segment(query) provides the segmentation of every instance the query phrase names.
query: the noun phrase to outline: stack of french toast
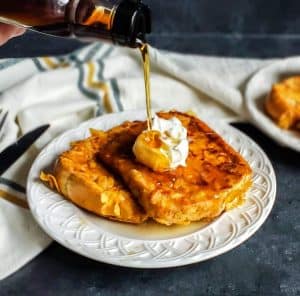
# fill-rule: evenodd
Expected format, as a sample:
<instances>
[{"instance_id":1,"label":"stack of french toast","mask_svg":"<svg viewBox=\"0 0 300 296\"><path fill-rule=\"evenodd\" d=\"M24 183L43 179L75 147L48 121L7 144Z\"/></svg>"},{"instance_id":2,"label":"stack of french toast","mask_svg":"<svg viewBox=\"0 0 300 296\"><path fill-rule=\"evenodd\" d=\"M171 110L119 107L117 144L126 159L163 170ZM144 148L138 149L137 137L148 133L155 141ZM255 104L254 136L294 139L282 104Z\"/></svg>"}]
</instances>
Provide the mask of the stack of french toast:
<instances>
[{"instance_id":1,"label":"stack of french toast","mask_svg":"<svg viewBox=\"0 0 300 296\"><path fill-rule=\"evenodd\" d=\"M179 119L188 132L189 152L186 165L162 172L156 172L139 162L134 155L132 148L137 138L147 127L147 123L143 121L126 122L107 131L91 130L91 136L87 139L72 143L70 149L60 155L51 174L42 173L40 178L65 197L80 207L101 216L109 219L128 223L139 224L149 220L153 220L164 225L185 225L195 221L210 221L219 216L225 211L232 209L242 204L245 198L245 194L252 184L252 172L249 165L240 154L231 147L215 132L198 118L189 114L173 111L169 112L161 112L157 114L160 118L169 119L175 117Z\"/></svg>"}]
</instances>

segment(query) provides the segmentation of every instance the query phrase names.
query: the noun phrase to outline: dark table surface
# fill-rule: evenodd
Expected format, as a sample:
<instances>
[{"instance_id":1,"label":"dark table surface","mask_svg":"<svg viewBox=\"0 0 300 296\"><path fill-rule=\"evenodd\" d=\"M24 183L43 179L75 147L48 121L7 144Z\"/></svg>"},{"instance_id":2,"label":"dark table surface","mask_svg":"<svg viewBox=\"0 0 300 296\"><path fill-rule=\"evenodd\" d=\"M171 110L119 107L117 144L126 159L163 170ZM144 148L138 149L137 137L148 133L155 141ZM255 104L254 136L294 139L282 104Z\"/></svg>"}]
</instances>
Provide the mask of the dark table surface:
<instances>
[{"instance_id":1,"label":"dark table surface","mask_svg":"<svg viewBox=\"0 0 300 296\"><path fill-rule=\"evenodd\" d=\"M116 267L95 262L75 254L55 243L30 263L16 273L0 283L0 295L142 295L290 295L300 295L300 155L288 149L280 147L255 128L247 124L235 125L255 140L265 151L273 163L278 181L278 191L276 204L268 220L254 236L236 249L209 261L184 267L160 270L138 270ZM271 11L267 6L268 1L226 1L226 5L217 6L216 1L196 0L182 1L176 0L172 1L176 9L170 13L170 1L151 0L151 4L156 8L154 32L150 39L151 43L157 47L182 52L215 55L243 57L282 57L300 54L300 16L298 1L273 1ZM0 49L0 57L16 57L66 53L83 45L76 41L68 41L27 33L23 38L12 41ZM234 4L236 14L231 12Z\"/></svg>"}]
</instances>

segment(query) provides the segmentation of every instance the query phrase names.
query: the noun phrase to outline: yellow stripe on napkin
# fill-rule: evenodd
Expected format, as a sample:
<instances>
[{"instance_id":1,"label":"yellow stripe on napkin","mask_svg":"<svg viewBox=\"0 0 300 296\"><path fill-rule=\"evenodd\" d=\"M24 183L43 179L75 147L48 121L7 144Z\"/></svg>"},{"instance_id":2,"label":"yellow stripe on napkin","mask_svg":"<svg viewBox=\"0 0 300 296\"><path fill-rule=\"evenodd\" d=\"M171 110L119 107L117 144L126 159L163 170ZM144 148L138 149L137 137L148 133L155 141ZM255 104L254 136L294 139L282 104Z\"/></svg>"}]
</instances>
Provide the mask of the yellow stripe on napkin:
<instances>
[{"instance_id":1,"label":"yellow stripe on napkin","mask_svg":"<svg viewBox=\"0 0 300 296\"><path fill-rule=\"evenodd\" d=\"M53 61L50 57L44 57L42 58L45 64L51 69L64 68L69 66L70 65L66 62L59 62L57 63Z\"/></svg>"},{"instance_id":2,"label":"yellow stripe on napkin","mask_svg":"<svg viewBox=\"0 0 300 296\"><path fill-rule=\"evenodd\" d=\"M96 89L103 91L104 95L103 96L103 103L105 108L108 113L111 113L113 110L110 100L109 95L109 91L108 86L105 82L97 81L94 80L95 70L95 66L93 62L90 62L86 65L88 66L87 85L88 87Z\"/></svg>"},{"instance_id":3,"label":"yellow stripe on napkin","mask_svg":"<svg viewBox=\"0 0 300 296\"><path fill-rule=\"evenodd\" d=\"M26 201L23 200L7 192L0 189L0 198L1 198L12 203L25 209L29 209L29 207Z\"/></svg>"}]
</instances>

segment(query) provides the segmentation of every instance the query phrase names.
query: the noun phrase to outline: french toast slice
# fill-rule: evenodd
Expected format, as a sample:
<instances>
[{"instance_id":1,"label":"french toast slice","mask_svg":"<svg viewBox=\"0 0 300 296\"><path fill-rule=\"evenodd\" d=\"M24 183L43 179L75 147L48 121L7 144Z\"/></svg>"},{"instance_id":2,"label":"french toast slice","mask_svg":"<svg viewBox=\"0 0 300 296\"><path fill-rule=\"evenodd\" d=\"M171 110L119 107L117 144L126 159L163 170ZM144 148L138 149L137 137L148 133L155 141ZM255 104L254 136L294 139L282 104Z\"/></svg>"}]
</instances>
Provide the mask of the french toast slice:
<instances>
[{"instance_id":1,"label":"french toast slice","mask_svg":"<svg viewBox=\"0 0 300 296\"><path fill-rule=\"evenodd\" d=\"M158 113L159 117L166 119L177 117L188 130L189 154L186 167L181 166L176 169L160 173L155 172L137 161L132 151L137 136L147 128L146 122L126 122L110 130L106 133L98 154L99 160L111 168L116 174L121 176L123 180L145 210L148 216L160 223L167 225L177 224L182 225L195 221L210 220L218 216L224 211L229 210L241 204L244 200L245 194L252 183L252 172L248 163L215 132L196 117L182 113L174 111L166 113Z\"/></svg>"},{"instance_id":2,"label":"french toast slice","mask_svg":"<svg viewBox=\"0 0 300 296\"><path fill-rule=\"evenodd\" d=\"M41 179L49 184L53 188L80 207L96 214L110 219L129 223L138 224L142 223L147 219L147 215L135 200L130 192L125 188L123 182L112 175L109 171L96 161L96 154L101 144L103 132L99 131L92 131L92 136L88 139L72 143L71 149L60 155L55 165L53 175L41 173Z\"/></svg>"},{"instance_id":3,"label":"french toast slice","mask_svg":"<svg viewBox=\"0 0 300 296\"><path fill-rule=\"evenodd\" d=\"M273 85L272 89L265 103L265 107L267 112L273 119L277 124L277 125L283 129L300 128L299 124L300 122L300 76L296 76L286 79L279 83Z\"/></svg>"}]
</instances>

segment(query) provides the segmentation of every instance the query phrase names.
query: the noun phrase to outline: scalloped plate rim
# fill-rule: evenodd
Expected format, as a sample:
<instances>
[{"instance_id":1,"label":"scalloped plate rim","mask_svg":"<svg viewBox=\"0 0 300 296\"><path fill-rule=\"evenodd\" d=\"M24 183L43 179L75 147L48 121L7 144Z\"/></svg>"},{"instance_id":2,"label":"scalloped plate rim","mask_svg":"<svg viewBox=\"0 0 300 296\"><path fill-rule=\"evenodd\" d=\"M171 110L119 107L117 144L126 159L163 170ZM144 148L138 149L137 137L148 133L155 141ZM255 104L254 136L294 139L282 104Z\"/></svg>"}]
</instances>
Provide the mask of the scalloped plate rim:
<instances>
[{"instance_id":1,"label":"scalloped plate rim","mask_svg":"<svg viewBox=\"0 0 300 296\"><path fill-rule=\"evenodd\" d=\"M244 231L242 235L238 237L234 243L227 244L222 247L210 250L203 251L202 253L211 253L211 254L202 258L201 254L195 257L180 259L180 263L178 258L172 262L165 260L154 262L148 260L142 263L139 261L133 261L126 259L121 260L119 259L107 259L104 255L97 258L93 255L86 252L82 249L76 249L65 242L59 237L55 236L39 219L35 212L32 202L32 198L28 198L31 211L35 219L43 230L52 238L70 250L76 253L97 261L123 267L140 268L164 268L188 265L208 260L225 253L235 248L250 238L265 222L273 208L275 201L277 188L275 172L271 163L265 153L251 138L240 131L224 122L216 120L207 120L201 119L214 127L222 125L234 132L242 134L245 139L253 143L255 147L267 161L273 177L273 195L271 204L261 219L249 228L248 231ZM92 123L104 119L102 118L114 117L120 114L127 115L128 117L141 112L146 112L143 110L134 110L132 111L127 111L119 113L107 114L82 123L80 126L66 132L59 136L48 144L39 155L32 165L29 176L31 177L37 161L44 150L51 146L54 141L57 140L74 131L82 129L87 129ZM162 240L138 240L109 233L104 230L105 233L122 240L127 240L143 243L164 243L172 241L184 240L196 234L200 233L213 224L221 220L221 216L203 229L198 230L194 233L181 236L177 238ZM29 193L32 183L29 177L27 187Z\"/></svg>"}]
</instances>

